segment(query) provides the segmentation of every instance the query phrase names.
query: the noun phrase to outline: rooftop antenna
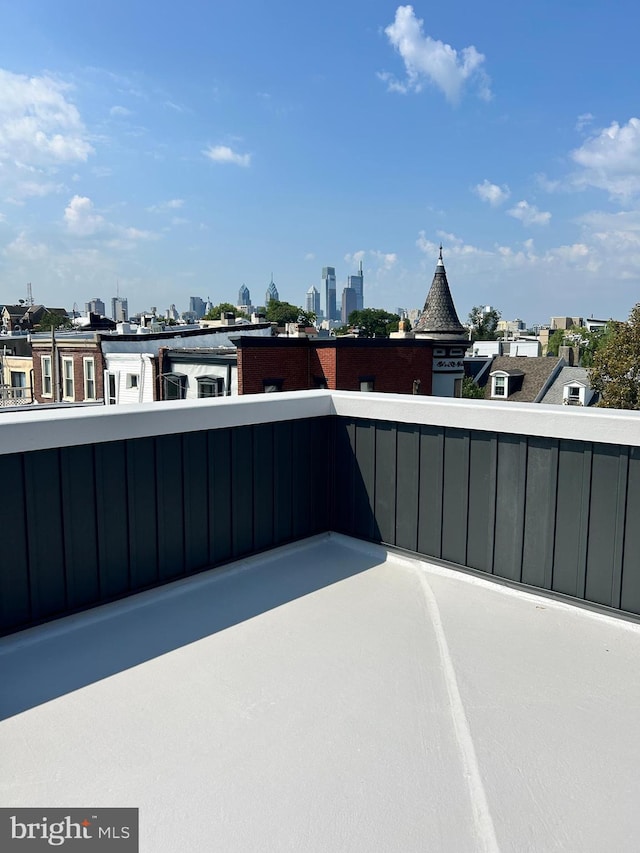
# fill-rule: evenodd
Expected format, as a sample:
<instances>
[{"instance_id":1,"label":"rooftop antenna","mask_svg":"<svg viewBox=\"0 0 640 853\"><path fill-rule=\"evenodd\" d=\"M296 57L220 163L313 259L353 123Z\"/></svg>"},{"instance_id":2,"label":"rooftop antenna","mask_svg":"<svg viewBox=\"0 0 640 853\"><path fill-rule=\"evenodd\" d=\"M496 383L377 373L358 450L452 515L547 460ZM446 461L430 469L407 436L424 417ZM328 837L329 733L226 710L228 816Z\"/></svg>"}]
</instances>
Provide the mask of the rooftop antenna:
<instances>
[{"instance_id":1,"label":"rooftop antenna","mask_svg":"<svg viewBox=\"0 0 640 853\"><path fill-rule=\"evenodd\" d=\"M33 306L34 302L31 283L27 283L27 303L29 306Z\"/></svg>"}]
</instances>

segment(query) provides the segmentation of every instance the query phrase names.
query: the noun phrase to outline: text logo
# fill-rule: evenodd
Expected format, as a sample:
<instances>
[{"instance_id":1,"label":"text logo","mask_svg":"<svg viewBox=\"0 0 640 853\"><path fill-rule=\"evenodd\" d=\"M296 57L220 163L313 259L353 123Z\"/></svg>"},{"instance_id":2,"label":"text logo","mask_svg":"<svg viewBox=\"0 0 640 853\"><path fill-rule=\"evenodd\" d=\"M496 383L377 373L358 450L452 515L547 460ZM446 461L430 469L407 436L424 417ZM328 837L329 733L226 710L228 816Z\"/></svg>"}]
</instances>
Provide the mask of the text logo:
<instances>
[{"instance_id":1,"label":"text logo","mask_svg":"<svg viewBox=\"0 0 640 853\"><path fill-rule=\"evenodd\" d=\"M77 809L43 808L0 808L0 850L7 853L51 850L55 848L72 851L100 851L116 853L138 853L138 808Z\"/></svg>"}]
</instances>

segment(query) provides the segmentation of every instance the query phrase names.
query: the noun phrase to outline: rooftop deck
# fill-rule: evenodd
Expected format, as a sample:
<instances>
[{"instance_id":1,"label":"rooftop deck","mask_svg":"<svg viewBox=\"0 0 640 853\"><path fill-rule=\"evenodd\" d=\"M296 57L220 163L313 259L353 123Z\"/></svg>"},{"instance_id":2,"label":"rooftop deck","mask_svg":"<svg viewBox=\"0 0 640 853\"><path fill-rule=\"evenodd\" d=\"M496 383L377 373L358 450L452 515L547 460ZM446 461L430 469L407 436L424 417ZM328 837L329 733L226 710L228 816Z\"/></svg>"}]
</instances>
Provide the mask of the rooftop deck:
<instances>
[{"instance_id":1,"label":"rooftop deck","mask_svg":"<svg viewBox=\"0 0 640 853\"><path fill-rule=\"evenodd\" d=\"M640 651L640 626L494 583L333 533L313 538L4 638L0 643L0 756L0 800L3 806L138 806L143 853L201 853L205 851L457 851L595 851L635 849L640 827L637 805L640 681L635 677Z\"/></svg>"}]
</instances>

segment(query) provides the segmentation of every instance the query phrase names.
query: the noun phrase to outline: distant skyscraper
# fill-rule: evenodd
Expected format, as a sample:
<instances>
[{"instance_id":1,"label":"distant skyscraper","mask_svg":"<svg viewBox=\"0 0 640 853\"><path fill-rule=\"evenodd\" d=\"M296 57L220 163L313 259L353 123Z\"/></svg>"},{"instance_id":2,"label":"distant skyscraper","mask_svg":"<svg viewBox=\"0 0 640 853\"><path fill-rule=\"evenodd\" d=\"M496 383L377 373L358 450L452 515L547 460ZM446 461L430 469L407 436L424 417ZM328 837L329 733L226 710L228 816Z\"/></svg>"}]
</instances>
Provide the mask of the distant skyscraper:
<instances>
[{"instance_id":1,"label":"distant skyscraper","mask_svg":"<svg viewBox=\"0 0 640 853\"><path fill-rule=\"evenodd\" d=\"M251 306L251 298L249 289L243 284L240 288L238 294L238 306Z\"/></svg>"},{"instance_id":2,"label":"distant skyscraper","mask_svg":"<svg viewBox=\"0 0 640 853\"><path fill-rule=\"evenodd\" d=\"M364 307L364 278L363 274L362 261L360 261L358 274L349 276L347 282L347 287L351 287L356 291L357 301L357 307L353 310L362 310Z\"/></svg>"},{"instance_id":3,"label":"distant skyscraper","mask_svg":"<svg viewBox=\"0 0 640 853\"><path fill-rule=\"evenodd\" d=\"M196 319L200 319L206 314L205 308L206 304L204 300L197 296L191 296L189 302L189 312L195 314Z\"/></svg>"},{"instance_id":4,"label":"distant skyscraper","mask_svg":"<svg viewBox=\"0 0 640 853\"><path fill-rule=\"evenodd\" d=\"M336 283L335 268L331 267L324 267L322 270L322 292L324 304L325 318L328 320L334 320L338 319L336 307Z\"/></svg>"},{"instance_id":5,"label":"distant skyscraper","mask_svg":"<svg viewBox=\"0 0 640 853\"><path fill-rule=\"evenodd\" d=\"M347 324L349 316L353 311L357 310L357 293L353 287L348 286L343 289L342 295L341 316L342 323Z\"/></svg>"},{"instance_id":6,"label":"distant skyscraper","mask_svg":"<svg viewBox=\"0 0 640 853\"><path fill-rule=\"evenodd\" d=\"M273 275L271 275L271 280L266 292L265 299L265 306L269 306L268 305L271 300L279 301L279 295L276 286L273 281Z\"/></svg>"},{"instance_id":7,"label":"distant skyscraper","mask_svg":"<svg viewBox=\"0 0 640 853\"><path fill-rule=\"evenodd\" d=\"M117 322L126 322L128 319L128 300L125 298L117 297L113 297L111 301L112 319Z\"/></svg>"},{"instance_id":8,"label":"distant skyscraper","mask_svg":"<svg viewBox=\"0 0 640 853\"><path fill-rule=\"evenodd\" d=\"M105 304L101 299L96 297L85 304L85 314L93 313L97 314L101 316L105 316Z\"/></svg>"},{"instance_id":9,"label":"distant skyscraper","mask_svg":"<svg viewBox=\"0 0 640 853\"><path fill-rule=\"evenodd\" d=\"M314 313L318 318L320 313L320 292L312 285L306 293L306 311Z\"/></svg>"}]
</instances>

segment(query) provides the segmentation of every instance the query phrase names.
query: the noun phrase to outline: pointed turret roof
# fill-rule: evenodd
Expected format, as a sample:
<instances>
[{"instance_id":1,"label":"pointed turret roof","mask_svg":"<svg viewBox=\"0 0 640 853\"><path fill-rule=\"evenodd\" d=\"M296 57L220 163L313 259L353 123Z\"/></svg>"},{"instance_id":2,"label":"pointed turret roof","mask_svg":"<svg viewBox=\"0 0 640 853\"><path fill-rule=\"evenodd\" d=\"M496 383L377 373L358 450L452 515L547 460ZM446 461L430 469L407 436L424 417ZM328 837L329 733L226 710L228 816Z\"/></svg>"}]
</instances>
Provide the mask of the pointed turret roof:
<instances>
[{"instance_id":1,"label":"pointed turret roof","mask_svg":"<svg viewBox=\"0 0 640 853\"><path fill-rule=\"evenodd\" d=\"M414 332L419 332L430 336L446 338L467 337L467 332L460 322L452 298L448 283L442 255L442 245L440 251L433 280L420 317L414 328Z\"/></svg>"}]
</instances>

